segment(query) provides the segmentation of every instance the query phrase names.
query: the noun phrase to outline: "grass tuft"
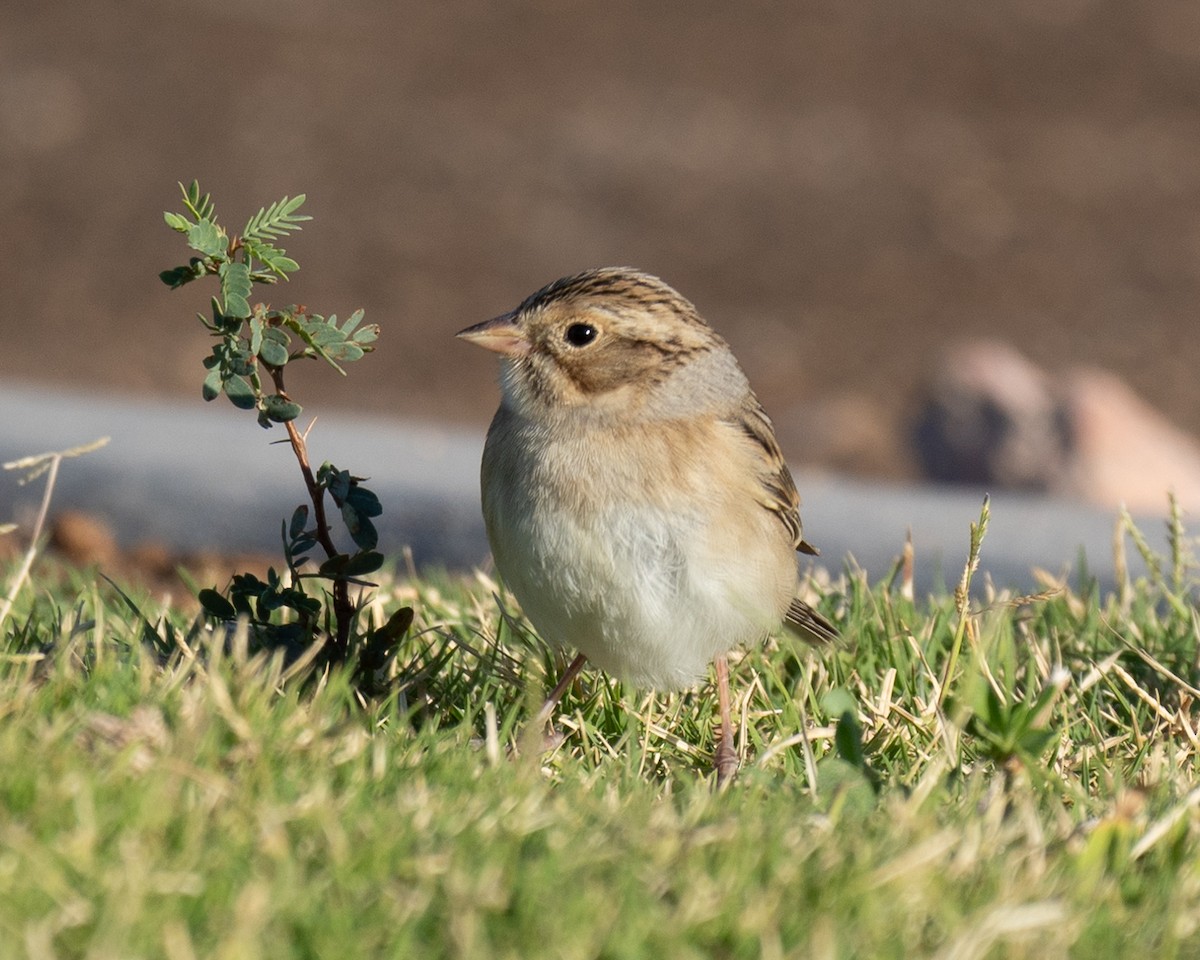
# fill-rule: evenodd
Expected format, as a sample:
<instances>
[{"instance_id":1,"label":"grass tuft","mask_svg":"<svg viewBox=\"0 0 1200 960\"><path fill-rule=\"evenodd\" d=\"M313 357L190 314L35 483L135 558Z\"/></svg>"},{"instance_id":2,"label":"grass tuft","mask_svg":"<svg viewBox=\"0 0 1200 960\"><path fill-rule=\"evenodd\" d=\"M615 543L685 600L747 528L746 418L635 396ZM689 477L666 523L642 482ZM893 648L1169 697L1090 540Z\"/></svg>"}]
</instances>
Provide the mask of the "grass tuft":
<instances>
[{"instance_id":1,"label":"grass tuft","mask_svg":"<svg viewBox=\"0 0 1200 960\"><path fill-rule=\"evenodd\" d=\"M405 604L419 616L390 665L388 695L366 700L348 673L249 651L244 633L215 634L186 609L81 571L56 571L43 559L31 584L16 593L0 638L0 958L66 956L479 957L814 956L927 957L1194 956L1200 915L1200 683L1195 553L1175 511L1168 556L1151 558L1145 579L1120 578L1114 595L1048 578L1036 596L969 587L987 518L986 505L956 594L914 599L910 572L873 586L852 570L837 582L811 583L811 599L845 631L845 645L816 653L774 639L731 663L744 766L732 790L715 794L709 769L717 719L710 689L650 697L585 670L556 715L564 740L547 754L526 727L563 662L531 635L511 597L486 576L388 580L369 606L377 625ZM1145 541L1123 517L1115 541L1145 553Z\"/></svg>"}]
</instances>

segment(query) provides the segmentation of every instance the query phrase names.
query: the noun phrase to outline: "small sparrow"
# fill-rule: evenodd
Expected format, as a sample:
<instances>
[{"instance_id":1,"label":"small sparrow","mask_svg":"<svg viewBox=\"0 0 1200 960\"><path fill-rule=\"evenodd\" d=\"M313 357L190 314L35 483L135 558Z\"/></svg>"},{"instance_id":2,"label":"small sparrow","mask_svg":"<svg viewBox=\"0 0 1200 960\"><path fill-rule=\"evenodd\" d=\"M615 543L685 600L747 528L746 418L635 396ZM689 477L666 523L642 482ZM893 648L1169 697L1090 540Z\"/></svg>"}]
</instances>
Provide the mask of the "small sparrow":
<instances>
[{"instance_id":1,"label":"small sparrow","mask_svg":"<svg viewBox=\"0 0 1200 960\"><path fill-rule=\"evenodd\" d=\"M692 304L660 279L628 268L602 268L557 280L530 296L513 311L459 332L459 337L500 354L502 400L487 435L481 474L483 513L496 567L543 639L579 651L539 715L544 721L586 660L633 685L674 690L696 684L714 660L722 728L715 757L718 785L728 781L738 766L729 707L727 650L762 640L784 620L808 639L823 643L838 637L834 627L795 595L800 584L795 552L817 553L802 537L798 495L768 419L726 342L703 321Z\"/></svg>"}]
</instances>

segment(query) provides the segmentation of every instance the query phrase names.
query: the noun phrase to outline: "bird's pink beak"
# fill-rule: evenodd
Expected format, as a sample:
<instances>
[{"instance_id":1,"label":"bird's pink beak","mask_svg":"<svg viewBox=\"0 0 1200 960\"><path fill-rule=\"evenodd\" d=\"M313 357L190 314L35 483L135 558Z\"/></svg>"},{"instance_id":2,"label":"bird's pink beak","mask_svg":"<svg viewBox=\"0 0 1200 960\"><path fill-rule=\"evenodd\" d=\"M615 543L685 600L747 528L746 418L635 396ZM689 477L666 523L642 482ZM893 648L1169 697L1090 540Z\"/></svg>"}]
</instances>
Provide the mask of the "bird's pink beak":
<instances>
[{"instance_id":1,"label":"bird's pink beak","mask_svg":"<svg viewBox=\"0 0 1200 960\"><path fill-rule=\"evenodd\" d=\"M531 351L531 343L516 324L516 313L509 313L469 327L459 332L456 336L489 350L511 357L523 357Z\"/></svg>"}]
</instances>

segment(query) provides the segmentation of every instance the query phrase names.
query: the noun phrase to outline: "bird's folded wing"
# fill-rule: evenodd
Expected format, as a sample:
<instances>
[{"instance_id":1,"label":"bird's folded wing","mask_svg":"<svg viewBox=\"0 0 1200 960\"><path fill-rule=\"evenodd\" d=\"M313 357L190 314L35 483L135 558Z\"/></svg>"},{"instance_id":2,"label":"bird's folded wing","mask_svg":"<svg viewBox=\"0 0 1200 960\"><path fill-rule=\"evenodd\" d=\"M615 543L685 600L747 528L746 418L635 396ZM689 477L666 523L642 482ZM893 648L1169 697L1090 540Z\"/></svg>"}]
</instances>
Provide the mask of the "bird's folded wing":
<instances>
[{"instance_id":1,"label":"bird's folded wing","mask_svg":"<svg viewBox=\"0 0 1200 960\"><path fill-rule=\"evenodd\" d=\"M761 504L773 512L785 526L797 551L810 555L818 555L819 551L804 539L799 511L800 498L794 482L777 442L770 419L757 401L753 399L740 411L739 426L763 450L764 460L760 478L762 490Z\"/></svg>"}]
</instances>

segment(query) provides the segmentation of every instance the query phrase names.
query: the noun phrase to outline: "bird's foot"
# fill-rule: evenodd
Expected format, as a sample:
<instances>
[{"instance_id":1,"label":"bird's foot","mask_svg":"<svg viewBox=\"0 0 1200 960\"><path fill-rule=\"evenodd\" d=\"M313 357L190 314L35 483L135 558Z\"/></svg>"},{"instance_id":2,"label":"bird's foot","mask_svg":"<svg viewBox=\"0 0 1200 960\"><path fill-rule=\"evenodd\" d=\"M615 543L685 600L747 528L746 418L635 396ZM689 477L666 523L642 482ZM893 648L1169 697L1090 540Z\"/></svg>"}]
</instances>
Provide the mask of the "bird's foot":
<instances>
[{"instance_id":1,"label":"bird's foot","mask_svg":"<svg viewBox=\"0 0 1200 960\"><path fill-rule=\"evenodd\" d=\"M732 736L723 730L714 755L714 764L716 771L716 786L718 790L724 789L735 777L740 765L739 760Z\"/></svg>"}]
</instances>

